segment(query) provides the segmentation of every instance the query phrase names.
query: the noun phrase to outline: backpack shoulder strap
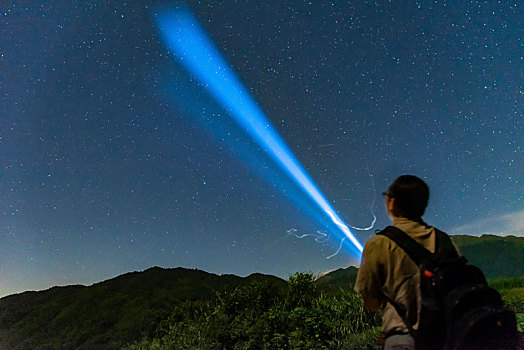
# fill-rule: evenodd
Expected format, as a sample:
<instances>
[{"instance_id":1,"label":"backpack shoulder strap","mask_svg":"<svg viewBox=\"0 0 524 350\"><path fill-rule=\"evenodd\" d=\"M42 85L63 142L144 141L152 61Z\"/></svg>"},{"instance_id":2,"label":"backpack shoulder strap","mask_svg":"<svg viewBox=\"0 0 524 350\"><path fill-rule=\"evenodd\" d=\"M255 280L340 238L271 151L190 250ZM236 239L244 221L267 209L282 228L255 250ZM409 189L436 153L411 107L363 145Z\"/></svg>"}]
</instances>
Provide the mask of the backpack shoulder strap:
<instances>
[{"instance_id":1,"label":"backpack shoulder strap","mask_svg":"<svg viewBox=\"0 0 524 350\"><path fill-rule=\"evenodd\" d=\"M449 258L457 258L460 256L459 255L455 247L452 242L451 238L445 233L437 229L435 229L437 243L436 250L438 253Z\"/></svg>"},{"instance_id":2,"label":"backpack shoulder strap","mask_svg":"<svg viewBox=\"0 0 524 350\"><path fill-rule=\"evenodd\" d=\"M386 236L395 242L399 247L403 249L410 258L419 266L424 262L432 260L433 254L431 252L418 243L412 238L403 231L393 226L388 226L388 227L376 234Z\"/></svg>"}]
</instances>

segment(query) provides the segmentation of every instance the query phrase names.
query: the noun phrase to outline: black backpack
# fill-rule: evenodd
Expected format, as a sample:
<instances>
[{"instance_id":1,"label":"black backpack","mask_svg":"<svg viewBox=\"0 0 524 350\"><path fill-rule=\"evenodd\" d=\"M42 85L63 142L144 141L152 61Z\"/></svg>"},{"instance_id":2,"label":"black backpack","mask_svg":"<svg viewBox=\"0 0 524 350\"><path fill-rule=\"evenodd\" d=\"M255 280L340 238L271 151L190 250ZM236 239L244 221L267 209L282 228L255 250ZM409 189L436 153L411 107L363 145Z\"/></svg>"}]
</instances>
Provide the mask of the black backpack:
<instances>
[{"instance_id":1,"label":"black backpack","mask_svg":"<svg viewBox=\"0 0 524 350\"><path fill-rule=\"evenodd\" d=\"M393 226L389 226L377 234L386 236L395 242L418 265L420 272L420 283L422 302L418 329L414 329L405 316L406 314L402 307L386 296L404 322L415 339L416 349L460 350L465 349L521 349L520 336L517 329L515 312L504 308L500 294L494 289L488 286L484 275L478 267L467 264L466 258L458 255L448 235L436 229L436 253L430 252L401 230Z\"/></svg>"}]
</instances>

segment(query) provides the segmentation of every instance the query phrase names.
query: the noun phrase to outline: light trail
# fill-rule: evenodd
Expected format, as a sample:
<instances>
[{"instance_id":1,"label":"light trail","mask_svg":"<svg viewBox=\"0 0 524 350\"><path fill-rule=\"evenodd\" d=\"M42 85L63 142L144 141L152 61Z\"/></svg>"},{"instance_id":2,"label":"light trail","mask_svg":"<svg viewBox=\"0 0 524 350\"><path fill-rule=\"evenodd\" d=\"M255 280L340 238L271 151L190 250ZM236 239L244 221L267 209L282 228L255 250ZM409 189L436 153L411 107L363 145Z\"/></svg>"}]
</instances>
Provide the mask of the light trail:
<instances>
[{"instance_id":1,"label":"light trail","mask_svg":"<svg viewBox=\"0 0 524 350\"><path fill-rule=\"evenodd\" d=\"M286 231L287 235L291 235L299 239L302 239L308 237L313 237L315 242L318 243L324 243L328 241L329 239L329 234L323 231L319 230L314 234L297 234L298 230L295 228L293 228ZM342 238L338 248L334 253L326 257L326 259L330 259L339 254L339 253L343 246L343 243L347 237L346 236L342 237Z\"/></svg>"},{"instance_id":2,"label":"light trail","mask_svg":"<svg viewBox=\"0 0 524 350\"><path fill-rule=\"evenodd\" d=\"M377 218L374 210L376 198L376 189L374 181L374 177L371 173L370 175L372 182L373 195L372 200L370 206L370 210L373 217L372 221L370 225L366 227L358 227L349 225L350 228L361 231L367 231L372 230L377 220Z\"/></svg>"},{"instance_id":3,"label":"light trail","mask_svg":"<svg viewBox=\"0 0 524 350\"><path fill-rule=\"evenodd\" d=\"M340 245L337 251L331 255L327 257L326 258L326 259L330 259L335 256L338 255L338 254L342 248L344 242L347 237L343 237L340 243Z\"/></svg>"},{"instance_id":4,"label":"light trail","mask_svg":"<svg viewBox=\"0 0 524 350\"><path fill-rule=\"evenodd\" d=\"M270 156L323 212L329 216L342 234L347 237L357 251L356 255L360 259L363 248L361 244L325 198L267 118L217 49L190 11L183 7L176 8L156 14L157 25L160 29L161 36L170 52L174 54L179 61L220 104L236 121Z\"/></svg>"},{"instance_id":5,"label":"light trail","mask_svg":"<svg viewBox=\"0 0 524 350\"><path fill-rule=\"evenodd\" d=\"M319 230L314 234L297 234L298 230L295 228L293 228L286 231L287 235L291 235L299 239L305 238L308 237L313 237L315 242L320 243L324 243L328 241L329 239L329 234L323 231Z\"/></svg>"}]
</instances>

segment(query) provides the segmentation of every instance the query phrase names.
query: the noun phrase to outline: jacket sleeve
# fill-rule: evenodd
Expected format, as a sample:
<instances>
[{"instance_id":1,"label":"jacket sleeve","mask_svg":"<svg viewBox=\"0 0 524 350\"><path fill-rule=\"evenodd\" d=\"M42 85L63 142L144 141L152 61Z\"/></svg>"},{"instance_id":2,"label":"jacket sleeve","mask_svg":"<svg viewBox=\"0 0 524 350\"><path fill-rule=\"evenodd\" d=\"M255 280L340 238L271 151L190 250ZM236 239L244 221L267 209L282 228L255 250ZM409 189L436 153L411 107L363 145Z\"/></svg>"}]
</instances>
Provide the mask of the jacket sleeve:
<instances>
[{"instance_id":1,"label":"jacket sleeve","mask_svg":"<svg viewBox=\"0 0 524 350\"><path fill-rule=\"evenodd\" d=\"M384 255L380 248L380 237L374 236L367 241L365 245L359 270L357 276L355 287L355 291L359 293L362 297L364 299L371 297L383 301L384 297L382 293L384 282L384 269L380 257Z\"/></svg>"}]
</instances>

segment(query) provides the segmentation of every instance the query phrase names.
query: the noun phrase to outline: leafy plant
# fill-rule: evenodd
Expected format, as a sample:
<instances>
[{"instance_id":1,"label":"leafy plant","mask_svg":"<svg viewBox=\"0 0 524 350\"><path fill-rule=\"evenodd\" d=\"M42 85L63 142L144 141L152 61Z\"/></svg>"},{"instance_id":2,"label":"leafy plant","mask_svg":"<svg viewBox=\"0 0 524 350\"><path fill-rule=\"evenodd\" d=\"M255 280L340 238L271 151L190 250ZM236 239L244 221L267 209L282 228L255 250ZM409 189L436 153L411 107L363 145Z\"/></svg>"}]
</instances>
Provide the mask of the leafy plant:
<instances>
[{"instance_id":1,"label":"leafy plant","mask_svg":"<svg viewBox=\"0 0 524 350\"><path fill-rule=\"evenodd\" d=\"M168 320L162 324L159 331L160 337L141 341L129 347L129 350L145 349L150 343L152 349L319 349L342 349L351 348L352 344L358 344L359 348L373 349L380 319L380 315L365 310L359 297L353 292L341 291L335 295L328 295L317 291L312 274L297 273L289 278L287 293L283 293L269 283L253 283L249 285L239 286L232 291L219 293L215 304L201 304L197 312L193 312L194 305L185 305L175 310Z\"/></svg>"}]
</instances>

